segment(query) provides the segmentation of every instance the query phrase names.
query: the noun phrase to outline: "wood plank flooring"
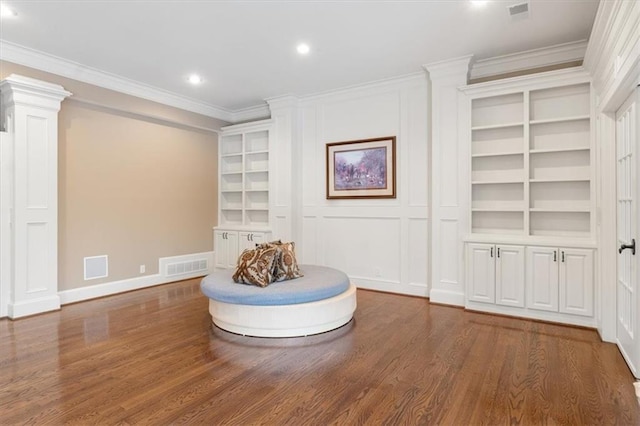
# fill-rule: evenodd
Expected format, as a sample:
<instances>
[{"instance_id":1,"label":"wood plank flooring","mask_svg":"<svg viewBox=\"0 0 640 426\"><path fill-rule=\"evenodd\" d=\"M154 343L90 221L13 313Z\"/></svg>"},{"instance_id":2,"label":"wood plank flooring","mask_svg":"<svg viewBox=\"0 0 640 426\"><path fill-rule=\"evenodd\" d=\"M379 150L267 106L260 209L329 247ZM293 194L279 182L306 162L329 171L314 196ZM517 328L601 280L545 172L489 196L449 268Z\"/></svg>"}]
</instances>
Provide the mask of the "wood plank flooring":
<instances>
[{"instance_id":1,"label":"wood plank flooring","mask_svg":"<svg viewBox=\"0 0 640 426\"><path fill-rule=\"evenodd\" d=\"M439 424L443 425L546 424L584 425L609 424L640 425L640 409L634 395L633 378L614 344L601 343L596 331L467 312L460 309L430 304L424 299L359 290L355 319L340 329L320 335L288 339L262 339L233 335L211 326L206 299L199 291L199 280L190 280L66 306L60 311L14 321L0 319L0 425L47 424L108 425L112 424L347 425Z\"/></svg>"}]
</instances>

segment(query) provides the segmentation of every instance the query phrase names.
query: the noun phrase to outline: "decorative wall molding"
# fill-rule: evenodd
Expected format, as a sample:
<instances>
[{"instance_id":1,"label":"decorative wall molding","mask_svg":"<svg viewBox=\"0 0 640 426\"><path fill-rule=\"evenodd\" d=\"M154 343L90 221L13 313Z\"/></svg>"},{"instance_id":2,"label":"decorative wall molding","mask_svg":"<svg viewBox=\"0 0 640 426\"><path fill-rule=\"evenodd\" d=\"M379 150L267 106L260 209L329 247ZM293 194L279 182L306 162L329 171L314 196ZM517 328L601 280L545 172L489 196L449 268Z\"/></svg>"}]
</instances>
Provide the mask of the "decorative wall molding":
<instances>
[{"instance_id":1,"label":"decorative wall molding","mask_svg":"<svg viewBox=\"0 0 640 426\"><path fill-rule=\"evenodd\" d=\"M571 42L543 48L535 49L517 53L478 60L472 65L471 74L471 79L476 79L515 72L576 61L584 58L588 43L587 39L578 41Z\"/></svg>"},{"instance_id":2,"label":"decorative wall molding","mask_svg":"<svg viewBox=\"0 0 640 426\"><path fill-rule=\"evenodd\" d=\"M192 112L230 122L235 120L234 112L224 108L214 106L142 83L86 66L82 64L39 51L21 46L4 40L0 40L0 49L1 55L0 59L69 78L100 87ZM248 109L239 111L239 116L246 120L253 119ZM261 116L264 111L260 111Z\"/></svg>"},{"instance_id":3,"label":"decorative wall molding","mask_svg":"<svg viewBox=\"0 0 640 426\"><path fill-rule=\"evenodd\" d=\"M213 270L214 260L214 251L185 255L159 258L159 273L121 280L67 290L61 291L58 294L62 305L103 297L130 291L197 277L211 273ZM166 265L189 260L206 258L208 262L208 270L205 272L200 271L193 273L188 272L178 275L167 276L166 271Z\"/></svg>"},{"instance_id":4,"label":"decorative wall molding","mask_svg":"<svg viewBox=\"0 0 640 426\"><path fill-rule=\"evenodd\" d=\"M592 85L595 95L595 114L597 118L595 127L596 143L598 150L597 203L598 217L598 248L595 261L598 287L596 289L596 316L598 330L602 339L609 342L616 342L616 311L617 253L616 225L617 217L616 204L616 145L615 112L640 82L640 3L636 1L600 1L588 48L585 55L584 66L592 77Z\"/></svg>"},{"instance_id":5,"label":"decorative wall molding","mask_svg":"<svg viewBox=\"0 0 640 426\"><path fill-rule=\"evenodd\" d=\"M464 159L468 158L465 151L464 135L460 135L460 123L467 119L459 107L464 98L457 88L467 83L469 67L472 57L466 56L423 66L429 73L432 84L431 109L431 183L431 208L432 212L431 231L431 281L430 298L431 302L464 306L465 294L464 255L463 237L468 227L469 214L466 188L468 165Z\"/></svg>"},{"instance_id":6,"label":"decorative wall molding","mask_svg":"<svg viewBox=\"0 0 640 426\"><path fill-rule=\"evenodd\" d=\"M5 304L8 317L15 318L57 309L60 305L58 290L58 112L62 101L72 94L59 85L12 74L0 82L0 96L2 121L11 132L8 138L2 137L3 143L11 146L2 148L4 156L10 151L10 157L3 159L3 166L9 169L8 177L3 171L3 180L7 180L11 188L9 196L3 193L0 218L11 220L9 228L4 223L1 229L3 240L9 239L9 244L3 244L2 269L8 268L9 272L1 277L9 280L2 285L2 292L7 293L4 287L9 286L9 297Z\"/></svg>"}]
</instances>

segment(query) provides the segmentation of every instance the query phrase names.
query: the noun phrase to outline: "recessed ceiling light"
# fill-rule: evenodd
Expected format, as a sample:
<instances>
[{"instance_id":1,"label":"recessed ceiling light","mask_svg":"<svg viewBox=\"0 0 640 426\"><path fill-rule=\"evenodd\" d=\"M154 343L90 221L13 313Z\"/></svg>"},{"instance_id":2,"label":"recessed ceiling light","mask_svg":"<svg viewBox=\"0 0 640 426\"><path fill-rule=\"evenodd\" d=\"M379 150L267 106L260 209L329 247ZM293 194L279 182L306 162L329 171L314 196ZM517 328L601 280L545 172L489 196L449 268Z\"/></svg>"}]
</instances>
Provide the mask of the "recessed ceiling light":
<instances>
[{"instance_id":1,"label":"recessed ceiling light","mask_svg":"<svg viewBox=\"0 0 640 426\"><path fill-rule=\"evenodd\" d=\"M479 7L484 6L488 3L488 0L471 0L472 5Z\"/></svg>"},{"instance_id":2,"label":"recessed ceiling light","mask_svg":"<svg viewBox=\"0 0 640 426\"><path fill-rule=\"evenodd\" d=\"M196 74L193 74L189 76L188 81L192 84L197 85L202 83L203 81L202 77Z\"/></svg>"},{"instance_id":3,"label":"recessed ceiling light","mask_svg":"<svg viewBox=\"0 0 640 426\"><path fill-rule=\"evenodd\" d=\"M18 15L15 11L5 4L0 4L0 17L4 18L9 17L15 17Z\"/></svg>"},{"instance_id":4,"label":"recessed ceiling light","mask_svg":"<svg viewBox=\"0 0 640 426\"><path fill-rule=\"evenodd\" d=\"M304 43L300 43L297 47L297 50L299 54L304 55L308 54L310 52L310 48L308 44Z\"/></svg>"}]
</instances>

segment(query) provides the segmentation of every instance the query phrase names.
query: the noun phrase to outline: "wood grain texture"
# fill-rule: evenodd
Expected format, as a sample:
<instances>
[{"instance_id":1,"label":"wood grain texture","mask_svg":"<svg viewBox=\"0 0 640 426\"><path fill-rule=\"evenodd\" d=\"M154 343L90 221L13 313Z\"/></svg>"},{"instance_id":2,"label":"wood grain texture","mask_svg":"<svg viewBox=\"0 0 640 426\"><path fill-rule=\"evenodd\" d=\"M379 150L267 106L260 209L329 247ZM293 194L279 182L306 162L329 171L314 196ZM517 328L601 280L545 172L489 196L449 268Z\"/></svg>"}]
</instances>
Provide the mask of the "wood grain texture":
<instances>
[{"instance_id":1,"label":"wood grain texture","mask_svg":"<svg viewBox=\"0 0 640 426\"><path fill-rule=\"evenodd\" d=\"M586 425L597 424L640 424L640 409L634 395L633 378L615 345L600 342L596 331L477 313L427 303L425 299L358 290L358 307L353 321L342 328L320 335L297 338L253 338L231 334L211 326L207 299L199 292L199 280L189 280L62 307L61 311L18 320L0 319L0 424L100 424L357 425L436 424L445 425L548 424Z\"/></svg>"}]
</instances>

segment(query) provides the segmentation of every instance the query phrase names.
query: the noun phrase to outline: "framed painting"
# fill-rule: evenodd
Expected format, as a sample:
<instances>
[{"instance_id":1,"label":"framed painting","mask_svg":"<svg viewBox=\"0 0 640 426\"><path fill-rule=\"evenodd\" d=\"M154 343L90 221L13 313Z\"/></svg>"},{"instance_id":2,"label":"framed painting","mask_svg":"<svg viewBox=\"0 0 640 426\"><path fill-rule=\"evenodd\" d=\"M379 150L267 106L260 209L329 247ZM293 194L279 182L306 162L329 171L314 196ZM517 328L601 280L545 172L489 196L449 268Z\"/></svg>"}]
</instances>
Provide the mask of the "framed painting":
<instances>
[{"instance_id":1,"label":"framed painting","mask_svg":"<svg viewBox=\"0 0 640 426\"><path fill-rule=\"evenodd\" d=\"M396 136L332 143L326 144L326 199L383 198L396 198L395 146Z\"/></svg>"}]
</instances>

